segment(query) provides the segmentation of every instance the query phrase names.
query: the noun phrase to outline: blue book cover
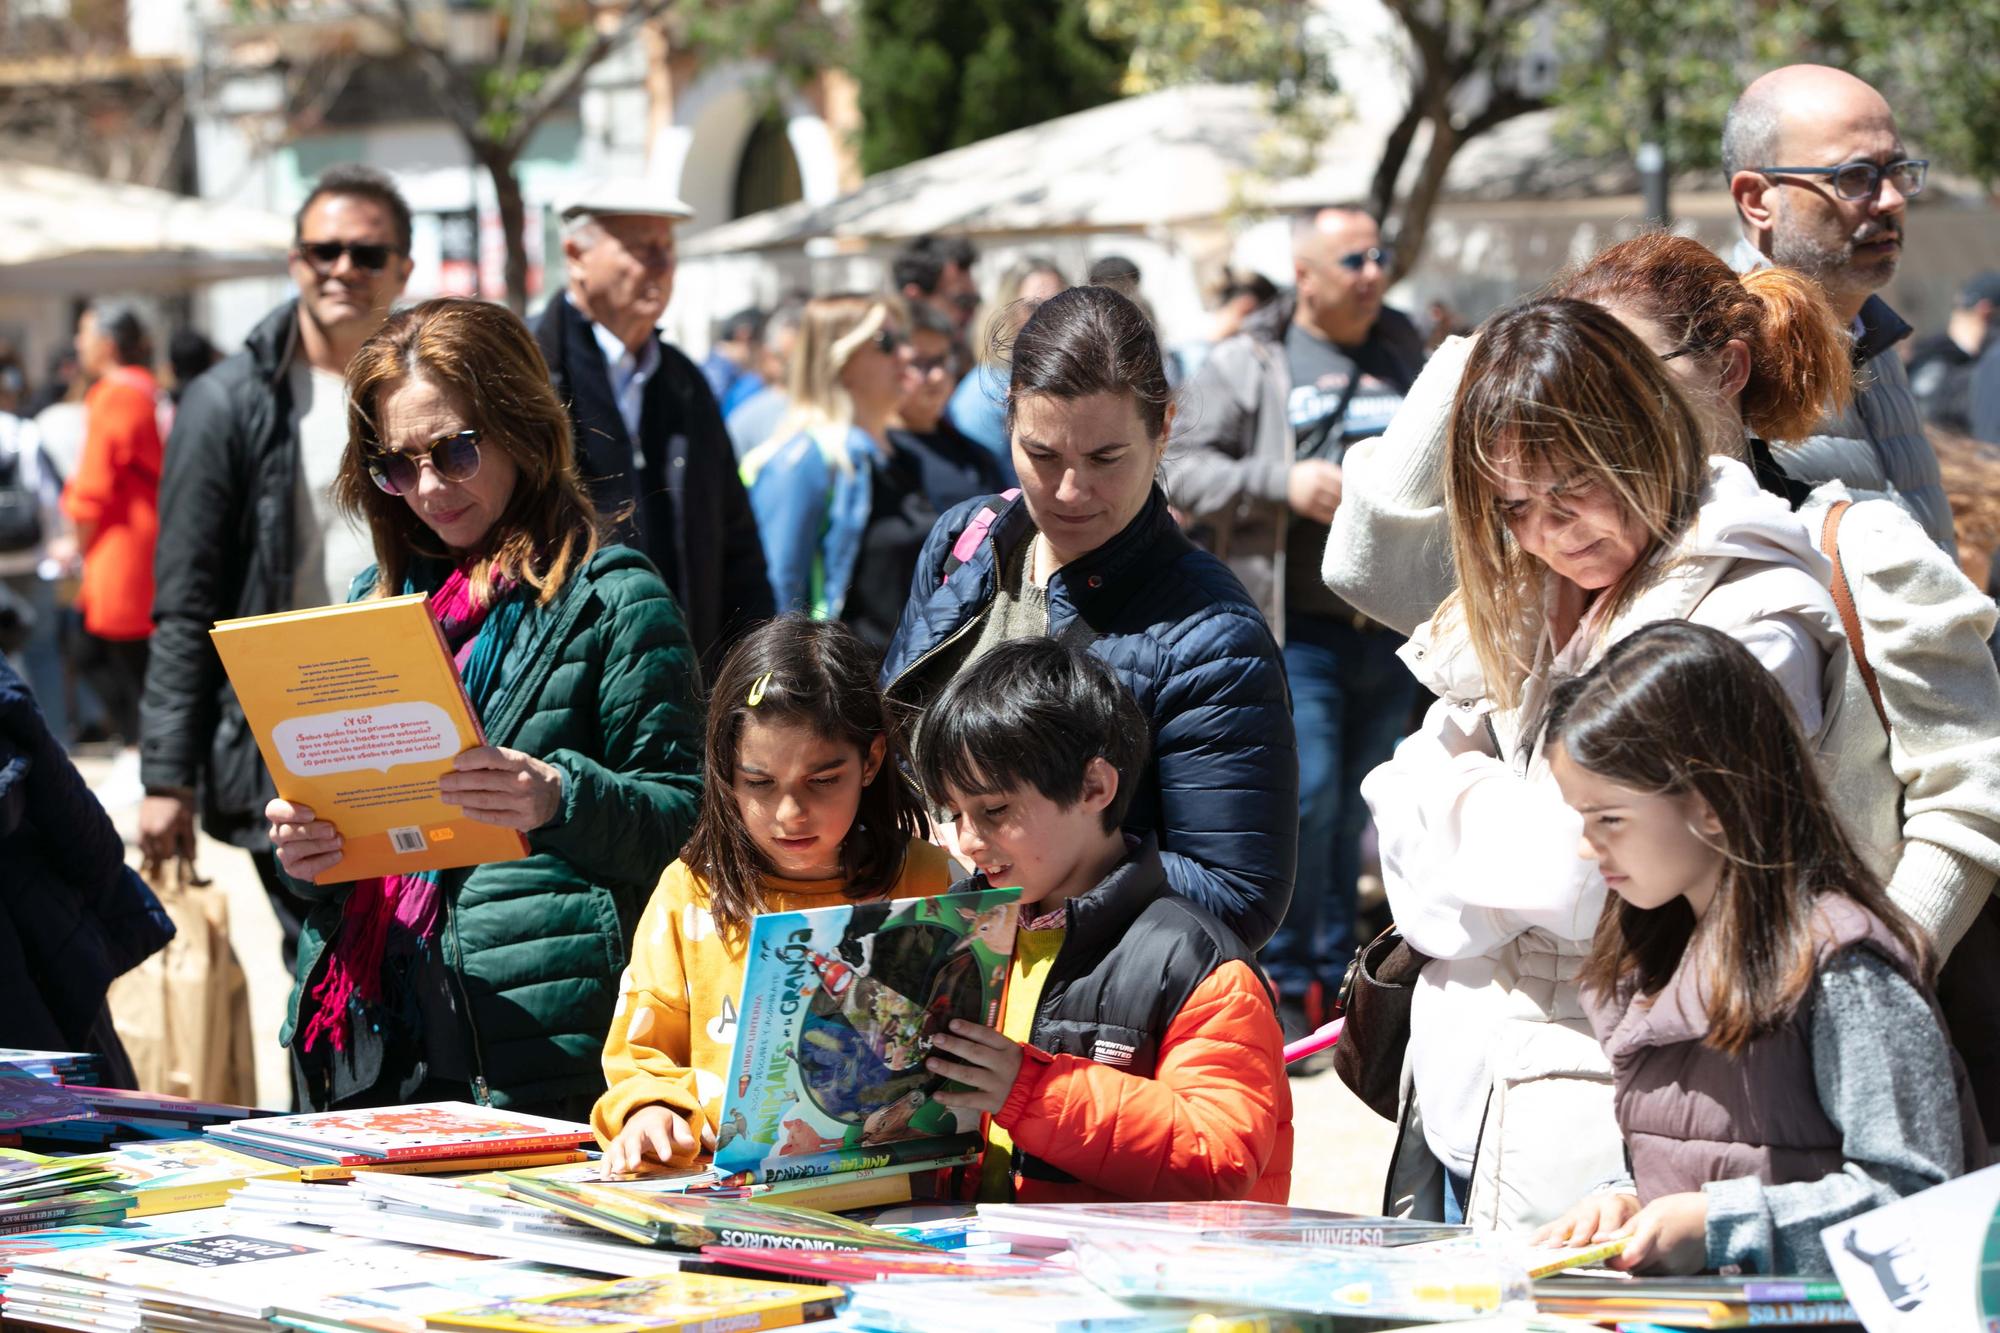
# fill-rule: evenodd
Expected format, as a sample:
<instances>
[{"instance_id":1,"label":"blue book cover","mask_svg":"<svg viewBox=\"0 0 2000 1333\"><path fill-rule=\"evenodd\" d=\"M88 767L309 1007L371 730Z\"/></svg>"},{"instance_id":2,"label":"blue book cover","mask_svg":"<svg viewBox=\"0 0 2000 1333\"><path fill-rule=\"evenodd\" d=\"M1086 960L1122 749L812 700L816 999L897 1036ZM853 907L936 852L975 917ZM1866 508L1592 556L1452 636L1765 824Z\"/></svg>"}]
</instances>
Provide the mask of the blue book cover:
<instances>
[{"instance_id":1,"label":"blue book cover","mask_svg":"<svg viewBox=\"0 0 2000 1333\"><path fill-rule=\"evenodd\" d=\"M947 1108L933 1098L948 1082L925 1068L932 1037L955 1018L997 1024L1014 945L1019 890L989 890L762 915L753 920L746 948L746 973L715 1158L717 1169L761 1181L785 1180L915 1161L962 1161L979 1148L980 1113Z\"/></svg>"}]
</instances>

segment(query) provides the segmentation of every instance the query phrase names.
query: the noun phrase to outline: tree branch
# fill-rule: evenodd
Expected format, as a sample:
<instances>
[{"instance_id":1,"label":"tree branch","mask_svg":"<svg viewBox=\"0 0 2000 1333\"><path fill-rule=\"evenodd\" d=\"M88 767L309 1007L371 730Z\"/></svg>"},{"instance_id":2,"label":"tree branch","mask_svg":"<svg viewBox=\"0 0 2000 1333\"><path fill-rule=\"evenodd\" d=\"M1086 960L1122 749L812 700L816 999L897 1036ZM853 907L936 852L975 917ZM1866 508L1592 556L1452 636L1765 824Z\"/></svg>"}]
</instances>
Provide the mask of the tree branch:
<instances>
[{"instance_id":1,"label":"tree branch","mask_svg":"<svg viewBox=\"0 0 2000 1333\"><path fill-rule=\"evenodd\" d=\"M608 31L600 30L586 43L574 51L552 72L536 93L521 104L509 134L509 143L517 150L549 114L574 94L592 68L636 33L641 27L659 17L672 7L674 0L638 0L630 5L616 26Z\"/></svg>"}]
</instances>

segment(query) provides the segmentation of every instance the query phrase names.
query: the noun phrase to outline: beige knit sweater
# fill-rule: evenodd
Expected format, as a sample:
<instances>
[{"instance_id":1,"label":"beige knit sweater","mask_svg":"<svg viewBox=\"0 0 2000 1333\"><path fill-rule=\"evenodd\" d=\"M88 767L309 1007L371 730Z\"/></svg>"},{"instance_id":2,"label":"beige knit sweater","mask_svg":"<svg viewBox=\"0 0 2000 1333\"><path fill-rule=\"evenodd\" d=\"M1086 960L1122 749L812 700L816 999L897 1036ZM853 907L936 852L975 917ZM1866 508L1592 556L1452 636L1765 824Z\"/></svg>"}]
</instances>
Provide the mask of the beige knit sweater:
<instances>
[{"instance_id":1,"label":"beige knit sweater","mask_svg":"<svg viewBox=\"0 0 2000 1333\"><path fill-rule=\"evenodd\" d=\"M1825 506L1840 498L1858 499L1840 525L1840 554L1863 628L1863 650L1877 677L1890 725L1892 767L1903 786L1903 842L1889 884L1892 898L1930 933L1942 955L1951 951L2000 881L2000 675L1985 642L1994 629L1996 609L1894 499L1851 497L1837 481L1817 489L1800 514L1818 545ZM1329 587L1360 610L1406 634L1425 621L1454 586L1444 505L1443 464L1450 410L1473 341L1455 337L1433 355L1385 436L1352 447L1344 460L1344 492L1323 558L1322 575ZM1848 795L1834 774L1834 799Z\"/></svg>"}]
</instances>

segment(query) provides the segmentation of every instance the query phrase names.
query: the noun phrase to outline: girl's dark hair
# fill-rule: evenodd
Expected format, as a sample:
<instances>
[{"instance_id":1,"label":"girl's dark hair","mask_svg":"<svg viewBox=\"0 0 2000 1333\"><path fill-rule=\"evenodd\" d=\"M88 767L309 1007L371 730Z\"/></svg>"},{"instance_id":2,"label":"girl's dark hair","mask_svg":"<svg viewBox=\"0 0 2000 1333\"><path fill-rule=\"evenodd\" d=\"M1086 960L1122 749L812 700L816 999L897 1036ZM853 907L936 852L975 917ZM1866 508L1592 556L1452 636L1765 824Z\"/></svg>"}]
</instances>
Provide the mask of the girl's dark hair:
<instances>
[{"instance_id":1,"label":"girl's dark hair","mask_svg":"<svg viewBox=\"0 0 2000 1333\"><path fill-rule=\"evenodd\" d=\"M1157 441L1165 435L1167 410L1172 397L1156 332L1137 304L1106 286L1080 286L1067 289L1040 303L1014 338L1011 351L1011 373L1005 412L1007 430L1011 437L1019 399L1031 395L1073 400L1103 393L1132 397L1150 438Z\"/></svg>"},{"instance_id":2,"label":"girl's dark hair","mask_svg":"<svg viewBox=\"0 0 2000 1333\"><path fill-rule=\"evenodd\" d=\"M982 795L1030 787L1065 809L1081 799L1086 771L1093 758L1103 757L1118 773L1117 795L1101 814L1106 833L1119 828L1128 812L1149 753L1149 724L1135 700L1104 664L1049 637L1033 637L1001 643L975 660L949 684L924 714L914 759L921 784L933 802L942 801L946 789Z\"/></svg>"},{"instance_id":3,"label":"girl's dark hair","mask_svg":"<svg viewBox=\"0 0 2000 1333\"><path fill-rule=\"evenodd\" d=\"M720 667L707 700L704 783L697 822L680 858L707 882L710 912L724 936L739 935L763 906L763 878L776 870L748 834L734 795L738 742L746 719L805 726L829 742L854 745L864 756L879 736L888 749L873 781L863 789L854 824L841 844L841 865L847 896L860 900L885 894L901 875L909 841L923 830L922 807L904 774L876 680L880 657L842 624L789 615L764 623L735 644Z\"/></svg>"},{"instance_id":4,"label":"girl's dark hair","mask_svg":"<svg viewBox=\"0 0 2000 1333\"><path fill-rule=\"evenodd\" d=\"M1552 692L1547 738L1582 769L1635 790L1662 795L1698 794L1722 824L1723 868L1716 896L1700 926L1700 992L1709 1017L1708 1044L1731 1055L1787 1019L1811 986L1818 962L1811 921L1817 895L1842 894L1879 917L1924 972L1930 967L1927 946L1917 926L1890 902L1880 880L1862 858L1834 812L1811 751L1780 685L1746 648L1720 631L1681 620L1649 625L1616 644L1590 673L1560 682ZM1666 986L1696 936L1694 913L1683 897L1656 909L1639 909L1619 898L1604 912L1580 983L1610 995L1629 985L1650 996Z\"/></svg>"}]
</instances>

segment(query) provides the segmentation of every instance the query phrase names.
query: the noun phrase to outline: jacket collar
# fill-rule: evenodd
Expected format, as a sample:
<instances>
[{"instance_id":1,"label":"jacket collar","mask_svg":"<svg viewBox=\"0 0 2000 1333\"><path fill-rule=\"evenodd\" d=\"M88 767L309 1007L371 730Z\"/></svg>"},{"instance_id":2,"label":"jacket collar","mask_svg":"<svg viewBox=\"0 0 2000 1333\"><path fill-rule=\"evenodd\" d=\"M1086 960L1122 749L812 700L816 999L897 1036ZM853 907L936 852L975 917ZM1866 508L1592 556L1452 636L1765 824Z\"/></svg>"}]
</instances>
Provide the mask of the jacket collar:
<instances>
[{"instance_id":1,"label":"jacket collar","mask_svg":"<svg viewBox=\"0 0 2000 1333\"><path fill-rule=\"evenodd\" d=\"M1858 316L1862 331L1852 347L1853 362L1857 367L1887 351L1914 331L1881 297L1871 295L1864 304Z\"/></svg>"},{"instance_id":2,"label":"jacket collar","mask_svg":"<svg viewBox=\"0 0 2000 1333\"><path fill-rule=\"evenodd\" d=\"M1155 834L1149 833L1129 849L1127 857L1100 883L1069 901L1063 952L1080 950L1090 957L1111 947L1152 901L1169 892Z\"/></svg>"},{"instance_id":3,"label":"jacket collar","mask_svg":"<svg viewBox=\"0 0 2000 1333\"><path fill-rule=\"evenodd\" d=\"M284 378L297 352L300 335L298 324L299 316L299 300L295 298L284 303L266 315L246 336L244 346L260 379L276 388Z\"/></svg>"},{"instance_id":4,"label":"jacket collar","mask_svg":"<svg viewBox=\"0 0 2000 1333\"><path fill-rule=\"evenodd\" d=\"M1094 628L1107 625L1132 594L1141 571L1158 572L1192 546L1173 518L1163 491L1156 482L1140 512L1121 531L1098 548L1062 566L1050 580L1052 632L1061 632L1056 608L1065 609L1064 621L1079 616ZM994 550L1002 562L1019 556L1019 543L1035 531L1022 497L996 520Z\"/></svg>"}]
</instances>

